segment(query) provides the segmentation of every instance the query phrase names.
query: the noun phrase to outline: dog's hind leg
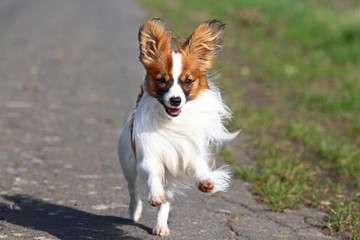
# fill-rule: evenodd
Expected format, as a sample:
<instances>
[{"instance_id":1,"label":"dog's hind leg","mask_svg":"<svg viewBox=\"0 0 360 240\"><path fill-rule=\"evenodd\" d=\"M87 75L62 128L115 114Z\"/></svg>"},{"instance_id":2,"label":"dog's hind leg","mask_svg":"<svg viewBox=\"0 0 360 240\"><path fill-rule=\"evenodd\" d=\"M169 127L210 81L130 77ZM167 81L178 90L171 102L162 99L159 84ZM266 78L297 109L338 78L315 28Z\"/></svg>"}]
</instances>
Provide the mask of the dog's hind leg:
<instances>
[{"instance_id":1,"label":"dog's hind leg","mask_svg":"<svg viewBox=\"0 0 360 240\"><path fill-rule=\"evenodd\" d=\"M140 189L138 176L136 168L135 160L130 158L126 162L126 164L122 163L122 167L124 174L125 178L127 181L128 185L127 185L130 197L129 208L129 214L132 220L136 222L138 221L141 216L142 208L142 203L140 199Z\"/></svg>"},{"instance_id":2,"label":"dog's hind leg","mask_svg":"<svg viewBox=\"0 0 360 240\"><path fill-rule=\"evenodd\" d=\"M126 180L127 180L128 186L129 196L130 194L129 212L130 216L133 221L137 222L141 216L142 210L142 203L140 199L140 194L138 174L136 167L136 161L132 151L130 140L130 134L129 121L127 121L124 126L122 134L120 135L118 149L119 158L122 169Z\"/></svg>"},{"instance_id":3,"label":"dog's hind leg","mask_svg":"<svg viewBox=\"0 0 360 240\"><path fill-rule=\"evenodd\" d=\"M129 212L130 216L133 221L137 222L141 216L142 208L142 203L140 199L140 192L139 179L136 167L135 159L131 156L129 156L129 158L125 161L121 161L120 160L123 171L125 178L127 181L128 185L128 189L130 197L129 208ZM126 159L121 159L124 160Z\"/></svg>"},{"instance_id":4,"label":"dog's hind leg","mask_svg":"<svg viewBox=\"0 0 360 240\"><path fill-rule=\"evenodd\" d=\"M129 210L129 214L132 220L136 222L138 221L141 216L142 210L142 203L140 199L140 192L139 187L138 178L135 179L130 181L128 181L128 188L130 197Z\"/></svg>"},{"instance_id":5,"label":"dog's hind leg","mask_svg":"<svg viewBox=\"0 0 360 240\"><path fill-rule=\"evenodd\" d=\"M128 185L127 185L130 197L129 208L129 214L132 220L136 222L138 221L141 216L142 210L142 203L140 199L140 191L139 180L137 175L136 165L134 159L132 162L131 160L126 163L130 164L134 161L133 166L123 166L125 164L122 164L122 170L123 168L124 175L127 181Z\"/></svg>"},{"instance_id":6,"label":"dog's hind leg","mask_svg":"<svg viewBox=\"0 0 360 240\"><path fill-rule=\"evenodd\" d=\"M161 236L166 236L170 234L170 231L167 224L168 220L169 213L170 209L170 203L168 202L163 202L159 208L158 213L156 226L152 229L153 234Z\"/></svg>"}]
</instances>

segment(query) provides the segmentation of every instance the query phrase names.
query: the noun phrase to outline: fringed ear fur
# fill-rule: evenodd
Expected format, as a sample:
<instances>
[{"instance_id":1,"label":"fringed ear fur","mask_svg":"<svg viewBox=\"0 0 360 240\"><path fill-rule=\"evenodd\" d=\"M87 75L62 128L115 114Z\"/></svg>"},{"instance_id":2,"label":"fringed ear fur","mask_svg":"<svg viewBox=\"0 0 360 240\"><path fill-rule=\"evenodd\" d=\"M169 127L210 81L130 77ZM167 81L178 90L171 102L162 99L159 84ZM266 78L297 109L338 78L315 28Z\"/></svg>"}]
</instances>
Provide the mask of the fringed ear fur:
<instances>
[{"instance_id":1,"label":"fringed ear fur","mask_svg":"<svg viewBox=\"0 0 360 240\"><path fill-rule=\"evenodd\" d=\"M154 19L147 22L139 29L139 33L138 37L140 46L139 45L140 50L140 54L139 58L145 68L149 67L154 61L162 58L165 53L171 53L171 45L172 37L170 32L166 30L162 24L161 20L157 19Z\"/></svg>"},{"instance_id":2,"label":"fringed ear fur","mask_svg":"<svg viewBox=\"0 0 360 240\"><path fill-rule=\"evenodd\" d=\"M222 37L224 32L225 24L220 20L216 19L200 25L193 33L184 43L180 48L180 51L187 57L195 60L198 64L198 68L203 71L209 70L212 66L214 62L214 59L219 51L222 49Z\"/></svg>"}]
</instances>

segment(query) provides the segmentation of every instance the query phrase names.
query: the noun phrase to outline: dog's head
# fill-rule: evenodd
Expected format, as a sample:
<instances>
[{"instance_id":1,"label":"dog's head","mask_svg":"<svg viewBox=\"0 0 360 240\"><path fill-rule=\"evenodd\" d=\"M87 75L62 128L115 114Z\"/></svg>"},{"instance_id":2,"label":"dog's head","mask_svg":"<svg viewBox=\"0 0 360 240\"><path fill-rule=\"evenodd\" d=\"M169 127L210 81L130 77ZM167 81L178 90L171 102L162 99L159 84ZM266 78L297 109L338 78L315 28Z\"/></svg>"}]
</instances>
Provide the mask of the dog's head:
<instances>
[{"instance_id":1,"label":"dog's head","mask_svg":"<svg viewBox=\"0 0 360 240\"><path fill-rule=\"evenodd\" d=\"M208 89L207 73L214 63L214 59L217 53L222 48L222 38L225 25L219 20L213 20L200 25L193 33L183 44L177 43L178 49L173 51L171 47L172 42L175 38L170 32L166 30L160 21L155 19L147 22L140 28L139 32L140 54L140 59L146 71L145 88L149 95L155 98L163 105L165 110L170 116L175 117L181 113L181 109L187 102L196 98L203 89Z\"/></svg>"}]
</instances>

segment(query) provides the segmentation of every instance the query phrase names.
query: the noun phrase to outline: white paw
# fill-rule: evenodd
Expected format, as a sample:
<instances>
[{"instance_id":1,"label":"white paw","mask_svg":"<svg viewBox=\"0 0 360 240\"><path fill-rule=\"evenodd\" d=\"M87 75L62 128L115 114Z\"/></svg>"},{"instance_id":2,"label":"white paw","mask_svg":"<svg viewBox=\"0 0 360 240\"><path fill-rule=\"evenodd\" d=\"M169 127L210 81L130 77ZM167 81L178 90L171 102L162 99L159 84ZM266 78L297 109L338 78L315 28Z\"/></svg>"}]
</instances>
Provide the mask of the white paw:
<instances>
[{"instance_id":1,"label":"white paw","mask_svg":"<svg viewBox=\"0 0 360 240\"><path fill-rule=\"evenodd\" d=\"M165 202L165 195L163 194L150 194L148 198L148 203L149 201L150 205L157 207L155 206L160 206L161 204Z\"/></svg>"},{"instance_id":2,"label":"white paw","mask_svg":"<svg viewBox=\"0 0 360 240\"><path fill-rule=\"evenodd\" d=\"M140 219L142 212L142 203L140 200L135 204L131 204L129 207L129 214L131 218L134 222L136 222Z\"/></svg>"},{"instance_id":3,"label":"white paw","mask_svg":"<svg viewBox=\"0 0 360 240\"><path fill-rule=\"evenodd\" d=\"M158 226L158 225L154 227L152 231L152 232L154 235L163 236L168 236L170 233L170 231L168 227L166 226Z\"/></svg>"}]
</instances>

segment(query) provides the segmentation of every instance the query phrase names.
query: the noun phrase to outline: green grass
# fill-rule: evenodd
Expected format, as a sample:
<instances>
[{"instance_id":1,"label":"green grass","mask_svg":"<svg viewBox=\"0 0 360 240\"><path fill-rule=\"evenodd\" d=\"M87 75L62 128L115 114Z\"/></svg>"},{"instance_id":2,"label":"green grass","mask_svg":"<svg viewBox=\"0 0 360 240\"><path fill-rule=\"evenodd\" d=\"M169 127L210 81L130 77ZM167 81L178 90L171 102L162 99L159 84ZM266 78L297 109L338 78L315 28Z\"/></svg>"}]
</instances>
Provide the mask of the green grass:
<instances>
[{"instance_id":1,"label":"green grass","mask_svg":"<svg viewBox=\"0 0 360 240\"><path fill-rule=\"evenodd\" d=\"M217 69L222 70L223 76L219 82L225 99L234 113L234 119L231 124L234 129L241 129L258 152L251 168L240 166L231 149L226 149L219 153L225 162L234 166L234 175L246 181L254 182L253 192L276 211L282 211L287 208L298 208L305 205L326 209L330 213L329 228L353 239L360 239L359 196L355 194L360 191L360 8L360 2L356 0L301 0L297 1L279 0L265 1L261 0L195 1L186 0L174 1L156 0L150 1L140 0L153 16L163 18L173 33L188 37L198 24L210 19L221 18L227 23L227 30L224 38L225 47L218 61Z\"/></svg>"},{"instance_id":2,"label":"green grass","mask_svg":"<svg viewBox=\"0 0 360 240\"><path fill-rule=\"evenodd\" d=\"M360 194L356 195L346 199L340 199L334 202L332 207L330 210L330 227L331 227L339 231L345 231L350 233L350 238L358 239L360 232L359 224L360 220Z\"/></svg>"},{"instance_id":3,"label":"green grass","mask_svg":"<svg viewBox=\"0 0 360 240\"><path fill-rule=\"evenodd\" d=\"M221 156L224 162L224 163L229 164L235 164L236 162L236 160L233 152L231 148L229 147L224 147L226 148L218 152L218 155Z\"/></svg>"}]
</instances>

